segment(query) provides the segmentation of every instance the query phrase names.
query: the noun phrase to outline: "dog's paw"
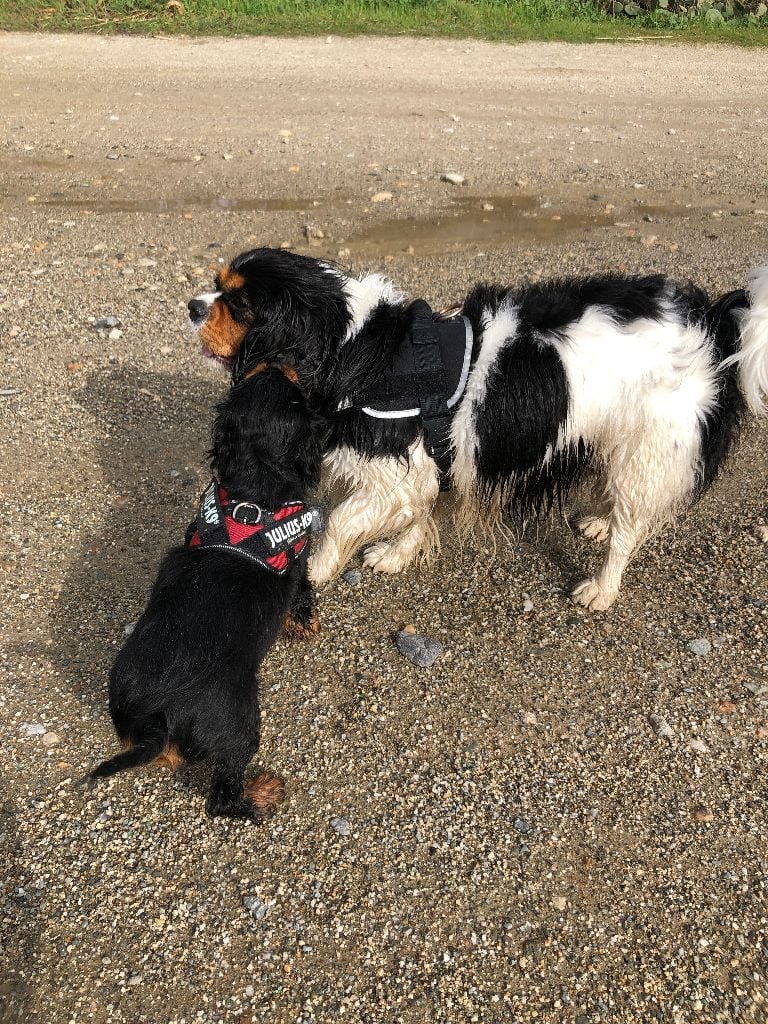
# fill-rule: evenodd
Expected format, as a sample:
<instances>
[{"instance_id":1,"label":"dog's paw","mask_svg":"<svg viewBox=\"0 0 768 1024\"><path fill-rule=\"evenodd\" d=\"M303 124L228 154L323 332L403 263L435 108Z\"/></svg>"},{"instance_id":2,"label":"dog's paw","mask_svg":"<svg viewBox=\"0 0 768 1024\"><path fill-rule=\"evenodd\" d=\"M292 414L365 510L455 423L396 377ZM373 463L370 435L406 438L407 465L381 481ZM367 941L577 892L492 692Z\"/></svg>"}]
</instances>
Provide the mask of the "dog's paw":
<instances>
[{"instance_id":1,"label":"dog's paw","mask_svg":"<svg viewBox=\"0 0 768 1024\"><path fill-rule=\"evenodd\" d=\"M320 629L320 624L318 619L313 616L301 621L288 614L285 618L283 624L283 633L287 638L306 641L312 641Z\"/></svg>"},{"instance_id":2,"label":"dog's paw","mask_svg":"<svg viewBox=\"0 0 768 1024\"><path fill-rule=\"evenodd\" d=\"M335 545L325 542L321 548L308 558L308 577L311 582L317 584L324 584L329 582L338 574L340 567Z\"/></svg>"},{"instance_id":3,"label":"dog's paw","mask_svg":"<svg viewBox=\"0 0 768 1024\"><path fill-rule=\"evenodd\" d=\"M768 526L761 524L756 524L753 528L753 534L757 540L763 543L768 542Z\"/></svg>"},{"instance_id":4,"label":"dog's paw","mask_svg":"<svg viewBox=\"0 0 768 1024\"><path fill-rule=\"evenodd\" d=\"M256 817L263 818L272 814L280 804L284 802L286 795L285 781L271 772L265 771L245 783L243 793L244 799L253 809Z\"/></svg>"},{"instance_id":5,"label":"dog's paw","mask_svg":"<svg viewBox=\"0 0 768 1024\"><path fill-rule=\"evenodd\" d=\"M571 596L574 602L592 611L603 611L608 609L615 601L618 595L618 591L609 591L602 588L594 578L589 578L578 584L573 590Z\"/></svg>"},{"instance_id":6,"label":"dog's paw","mask_svg":"<svg viewBox=\"0 0 768 1024\"><path fill-rule=\"evenodd\" d=\"M409 561L409 559L404 560L401 552L390 542L382 541L367 548L363 556L363 564L376 572L394 574L399 573Z\"/></svg>"},{"instance_id":7,"label":"dog's paw","mask_svg":"<svg viewBox=\"0 0 768 1024\"><path fill-rule=\"evenodd\" d=\"M576 526L583 536L598 542L603 542L607 540L609 535L609 525L608 520L597 516L589 515L585 515L577 521Z\"/></svg>"}]
</instances>

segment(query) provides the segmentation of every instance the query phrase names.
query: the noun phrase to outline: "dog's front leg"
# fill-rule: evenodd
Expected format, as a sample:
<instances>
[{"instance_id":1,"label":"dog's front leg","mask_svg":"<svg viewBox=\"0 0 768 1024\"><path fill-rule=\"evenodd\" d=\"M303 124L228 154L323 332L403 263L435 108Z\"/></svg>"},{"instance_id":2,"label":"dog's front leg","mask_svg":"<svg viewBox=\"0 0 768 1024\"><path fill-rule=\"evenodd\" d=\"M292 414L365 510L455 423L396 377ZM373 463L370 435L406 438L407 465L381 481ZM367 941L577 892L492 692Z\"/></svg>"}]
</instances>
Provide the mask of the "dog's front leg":
<instances>
[{"instance_id":1,"label":"dog's front leg","mask_svg":"<svg viewBox=\"0 0 768 1024\"><path fill-rule=\"evenodd\" d=\"M391 510L389 502L382 502L381 496L366 489L355 491L335 508L328 518L319 548L309 559L309 579L315 583L326 583L336 576L360 547L366 543L381 538L387 531Z\"/></svg>"},{"instance_id":2,"label":"dog's front leg","mask_svg":"<svg viewBox=\"0 0 768 1024\"><path fill-rule=\"evenodd\" d=\"M321 627L314 613L314 593L312 584L308 577L306 557L302 557L301 563L298 569L300 574L297 588L292 601L291 606L283 624L283 629L286 636L297 639L312 640Z\"/></svg>"}]
</instances>

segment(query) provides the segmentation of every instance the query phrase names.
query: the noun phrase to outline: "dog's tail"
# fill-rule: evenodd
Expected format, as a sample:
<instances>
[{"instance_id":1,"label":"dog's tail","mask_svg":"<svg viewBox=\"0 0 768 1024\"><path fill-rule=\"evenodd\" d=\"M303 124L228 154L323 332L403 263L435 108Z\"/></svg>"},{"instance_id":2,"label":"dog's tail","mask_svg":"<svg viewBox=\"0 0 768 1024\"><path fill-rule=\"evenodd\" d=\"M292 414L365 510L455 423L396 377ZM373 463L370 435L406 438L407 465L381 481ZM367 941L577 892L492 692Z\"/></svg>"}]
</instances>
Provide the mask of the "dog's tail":
<instances>
[{"instance_id":1,"label":"dog's tail","mask_svg":"<svg viewBox=\"0 0 768 1024\"><path fill-rule=\"evenodd\" d=\"M728 353L721 366L726 367L737 363L741 391L751 411L757 415L765 413L764 399L768 394L768 265L751 270L747 291L727 294L709 309L719 325L724 325L727 317L734 323L737 331L737 340L732 353Z\"/></svg>"},{"instance_id":2,"label":"dog's tail","mask_svg":"<svg viewBox=\"0 0 768 1024\"><path fill-rule=\"evenodd\" d=\"M107 778L121 771L149 764L164 752L168 744L168 733L164 722L151 722L142 732L139 739L128 749L104 761L84 777L83 782L92 782L98 779Z\"/></svg>"}]
</instances>

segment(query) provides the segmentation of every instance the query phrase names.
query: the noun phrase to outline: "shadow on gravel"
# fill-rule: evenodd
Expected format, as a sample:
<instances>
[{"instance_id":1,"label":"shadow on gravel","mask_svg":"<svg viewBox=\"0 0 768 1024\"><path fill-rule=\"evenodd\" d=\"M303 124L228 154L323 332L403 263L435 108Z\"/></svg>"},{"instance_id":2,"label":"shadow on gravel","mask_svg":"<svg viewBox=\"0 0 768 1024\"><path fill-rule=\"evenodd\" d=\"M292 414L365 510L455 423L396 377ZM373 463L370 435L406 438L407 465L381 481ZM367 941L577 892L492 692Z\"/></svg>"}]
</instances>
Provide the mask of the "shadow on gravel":
<instances>
[{"instance_id":1,"label":"shadow on gravel","mask_svg":"<svg viewBox=\"0 0 768 1024\"><path fill-rule=\"evenodd\" d=\"M53 655L63 678L90 711L105 704L109 668L129 623L134 622L142 611L159 562L169 546L182 541L206 477L206 453L209 446L213 407L226 386L216 381L145 372L125 367L92 375L73 397L93 420L94 477L104 483L77 497L83 511L78 550L74 551L52 616Z\"/></svg>"},{"instance_id":2,"label":"shadow on gravel","mask_svg":"<svg viewBox=\"0 0 768 1024\"><path fill-rule=\"evenodd\" d=\"M42 924L40 903L42 896L25 864L26 860L19 834L18 820L19 809L13 798L9 797L0 804L0 856L3 866L3 883L0 887L0 1020L5 1024L34 1020L33 1009L35 1000L34 969Z\"/></svg>"}]
</instances>

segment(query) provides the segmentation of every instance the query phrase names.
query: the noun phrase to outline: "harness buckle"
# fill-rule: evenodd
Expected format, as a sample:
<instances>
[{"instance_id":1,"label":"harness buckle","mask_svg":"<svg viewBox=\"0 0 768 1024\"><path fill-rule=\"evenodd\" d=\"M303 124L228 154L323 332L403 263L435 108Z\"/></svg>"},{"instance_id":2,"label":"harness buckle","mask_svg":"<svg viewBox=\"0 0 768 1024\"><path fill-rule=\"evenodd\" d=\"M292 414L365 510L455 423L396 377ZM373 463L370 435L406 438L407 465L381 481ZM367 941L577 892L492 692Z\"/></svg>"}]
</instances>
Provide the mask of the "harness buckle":
<instances>
[{"instance_id":1,"label":"harness buckle","mask_svg":"<svg viewBox=\"0 0 768 1024\"><path fill-rule=\"evenodd\" d=\"M232 519L244 525L256 525L261 522L263 511L257 504L248 502L237 502L233 507L230 513ZM257 513L254 519L247 512L243 514L242 518L237 514L241 508L250 509L255 509Z\"/></svg>"}]
</instances>

